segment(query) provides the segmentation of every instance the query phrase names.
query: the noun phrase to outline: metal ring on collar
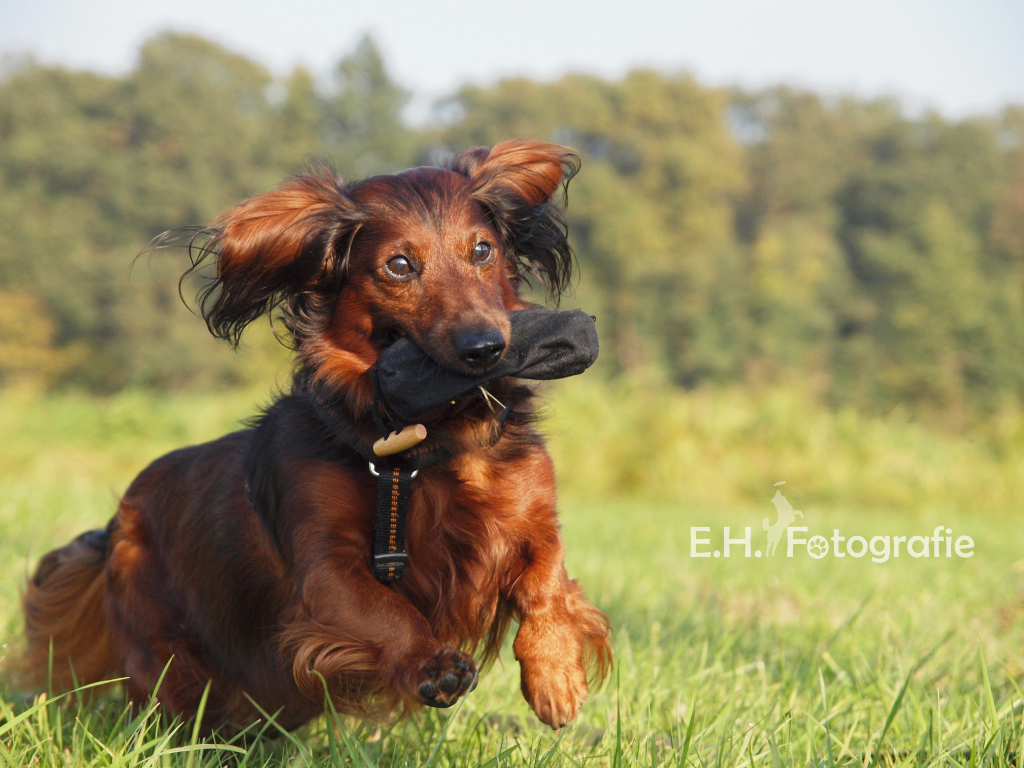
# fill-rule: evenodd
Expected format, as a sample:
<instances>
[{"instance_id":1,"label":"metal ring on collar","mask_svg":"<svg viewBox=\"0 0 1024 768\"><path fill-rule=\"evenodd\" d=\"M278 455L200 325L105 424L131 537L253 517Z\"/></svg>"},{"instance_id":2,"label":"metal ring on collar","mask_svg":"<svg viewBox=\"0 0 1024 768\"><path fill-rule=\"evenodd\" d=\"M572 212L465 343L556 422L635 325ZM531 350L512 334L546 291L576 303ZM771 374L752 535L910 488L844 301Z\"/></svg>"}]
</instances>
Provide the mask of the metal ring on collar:
<instances>
[{"instance_id":1,"label":"metal ring on collar","mask_svg":"<svg viewBox=\"0 0 1024 768\"><path fill-rule=\"evenodd\" d=\"M370 473L375 477L379 477L379 472L375 468L375 466L372 462L368 462L369 468ZM415 470L410 474L410 479L416 479L419 470Z\"/></svg>"}]
</instances>

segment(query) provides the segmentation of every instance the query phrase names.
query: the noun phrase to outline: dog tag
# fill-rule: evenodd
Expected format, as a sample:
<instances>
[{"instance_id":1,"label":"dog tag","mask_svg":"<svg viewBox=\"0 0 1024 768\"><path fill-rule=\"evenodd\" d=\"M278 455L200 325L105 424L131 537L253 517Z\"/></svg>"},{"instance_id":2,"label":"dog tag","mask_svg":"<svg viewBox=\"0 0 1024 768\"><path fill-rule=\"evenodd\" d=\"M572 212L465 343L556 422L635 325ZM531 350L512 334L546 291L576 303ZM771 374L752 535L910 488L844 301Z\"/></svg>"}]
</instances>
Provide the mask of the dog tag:
<instances>
[{"instance_id":1,"label":"dog tag","mask_svg":"<svg viewBox=\"0 0 1024 768\"><path fill-rule=\"evenodd\" d=\"M388 437L378 439L373 445L374 454L381 457L388 456L408 449L423 441L427 435L427 431L424 425L419 424L405 426L400 432L392 432Z\"/></svg>"}]
</instances>

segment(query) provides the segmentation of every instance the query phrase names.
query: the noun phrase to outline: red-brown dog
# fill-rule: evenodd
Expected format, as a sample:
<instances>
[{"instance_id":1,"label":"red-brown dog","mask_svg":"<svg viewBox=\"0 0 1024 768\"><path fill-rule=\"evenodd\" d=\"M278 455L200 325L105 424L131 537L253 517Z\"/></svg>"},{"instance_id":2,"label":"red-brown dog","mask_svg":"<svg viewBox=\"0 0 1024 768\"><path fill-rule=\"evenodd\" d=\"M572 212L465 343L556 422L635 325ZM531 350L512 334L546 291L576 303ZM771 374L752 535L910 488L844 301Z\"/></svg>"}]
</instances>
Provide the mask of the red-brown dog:
<instances>
[{"instance_id":1,"label":"red-brown dog","mask_svg":"<svg viewBox=\"0 0 1024 768\"><path fill-rule=\"evenodd\" d=\"M244 726L259 716L248 697L292 728L323 712L325 684L337 707L349 712L383 711L399 705L449 706L475 684L479 663L493 658L513 617L520 623L513 650L521 665L522 692L540 719L556 729L575 718L588 694L587 669L602 678L610 661L607 622L566 575L556 513L554 469L539 436L530 426L531 391L516 379L499 379L488 386L514 415L502 423L482 398L463 398L424 419L432 441L447 446L447 460L422 470L411 486L407 530L408 570L403 579L382 584L371 571L371 535L378 484L364 462L348 461L307 394L327 393L343 415L353 444L378 438L370 371L387 345L404 335L449 369L478 374L500 360L510 335L509 311L529 306L517 292L528 271L540 277L555 295L568 284L572 260L563 219L552 197L577 169L576 155L556 145L517 140L461 153L445 168L419 168L346 186L326 170L295 177L276 190L250 198L217 219L202 252L216 263L216 278L201 300L212 333L235 343L247 323L279 308L294 339L299 364L293 391L277 400L251 428L161 457L133 481L107 531L92 531L44 557L26 592L27 665L43 676L52 647L55 681L62 686L123 676L131 699L145 701L173 656L157 696L173 714L193 715L208 681L212 682L205 723Z\"/></svg>"}]
</instances>

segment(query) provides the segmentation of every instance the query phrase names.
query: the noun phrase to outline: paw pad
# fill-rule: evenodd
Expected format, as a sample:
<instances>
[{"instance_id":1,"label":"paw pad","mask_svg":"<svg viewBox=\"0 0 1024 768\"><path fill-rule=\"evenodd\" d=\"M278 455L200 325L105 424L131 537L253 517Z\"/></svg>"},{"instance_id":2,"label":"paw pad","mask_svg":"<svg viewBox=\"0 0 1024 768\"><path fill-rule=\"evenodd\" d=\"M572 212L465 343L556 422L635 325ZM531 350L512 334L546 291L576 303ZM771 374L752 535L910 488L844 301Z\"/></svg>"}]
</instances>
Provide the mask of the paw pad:
<instances>
[{"instance_id":1,"label":"paw pad","mask_svg":"<svg viewBox=\"0 0 1024 768\"><path fill-rule=\"evenodd\" d=\"M421 701L428 706L443 708L451 706L463 695L476 687L477 675L474 659L460 652L450 649L441 649L424 666L421 675L421 680L416 689Z\"/></svg>"}]
</instances>

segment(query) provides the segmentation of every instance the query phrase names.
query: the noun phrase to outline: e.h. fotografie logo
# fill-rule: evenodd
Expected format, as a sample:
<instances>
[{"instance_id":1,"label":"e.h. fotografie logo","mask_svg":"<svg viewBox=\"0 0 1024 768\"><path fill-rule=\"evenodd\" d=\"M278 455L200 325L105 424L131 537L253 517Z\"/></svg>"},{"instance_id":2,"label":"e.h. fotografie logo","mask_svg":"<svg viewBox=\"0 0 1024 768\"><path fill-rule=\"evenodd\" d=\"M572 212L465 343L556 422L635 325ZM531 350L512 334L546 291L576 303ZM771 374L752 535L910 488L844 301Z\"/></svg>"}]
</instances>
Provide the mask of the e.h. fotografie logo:
<instances>
[{"instance_id":1,"label":"e.h. fotografie logo","mask_svg":"<svg viewBox=\"0 0 1024 768\"><path fill-rule=\"evenodd\" d=\"M831 553L835 558L860 558L870 553L872 562L883 563L892 558L907 556L912 558L951 557L969 558L973 556L974 540L969 536L963 534L954 540L951 529L943 525L936 526L930 536L877 535L870 538L861 535L843 536L838 528L833 529L830 539L818 533L807 537L800 535L808 533L808 525L794 526L797 518L804 519L803 511L795 509L779 489L771 500L778 514L775 524L771 524L769 518L764 518L761 527L768 537L765 552L760 549L753 551L753 556L759 558L764 554L774 557L781 542L785 539L785 556L789 558L805 553L813 559L822 559ZM745 558L752 557L752 529L747 525L742 538L732 538L730 526L722 526L722 548L712 550L711 526L690 526L690 556L695 558L730 557L732 548L742 545ZM779 481L775 486L785 485L785 481Z\"/></svg>"}]
</instances>

